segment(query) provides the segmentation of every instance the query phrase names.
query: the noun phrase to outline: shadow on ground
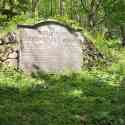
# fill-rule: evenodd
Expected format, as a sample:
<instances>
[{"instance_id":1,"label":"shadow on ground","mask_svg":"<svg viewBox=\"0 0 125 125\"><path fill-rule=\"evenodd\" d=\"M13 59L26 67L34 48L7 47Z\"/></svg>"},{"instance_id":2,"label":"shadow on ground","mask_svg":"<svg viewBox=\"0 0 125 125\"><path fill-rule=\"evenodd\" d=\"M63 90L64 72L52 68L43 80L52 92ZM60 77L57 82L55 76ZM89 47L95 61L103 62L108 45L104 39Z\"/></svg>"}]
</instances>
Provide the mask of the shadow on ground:
<instances>
[{"instance_id":1,"label":"shadow on ground","mask_svg":"<svg viewBox=\"0 0 125 125\"><path fill-rule=\"evenodd\" d=\"M88 75L84 74L74 73L68 75L64 74L60 75L48 75L44 73L39 73L32 74L32 78L33 77L44 80L44 84L33 85L30 87L24 88L20 88L4 86L0 86L0 125L119 125L125 125L125 98L124 89L119 87L110 85L106 82L100 79L92 77Z\"/></svg>"}]
</instances>

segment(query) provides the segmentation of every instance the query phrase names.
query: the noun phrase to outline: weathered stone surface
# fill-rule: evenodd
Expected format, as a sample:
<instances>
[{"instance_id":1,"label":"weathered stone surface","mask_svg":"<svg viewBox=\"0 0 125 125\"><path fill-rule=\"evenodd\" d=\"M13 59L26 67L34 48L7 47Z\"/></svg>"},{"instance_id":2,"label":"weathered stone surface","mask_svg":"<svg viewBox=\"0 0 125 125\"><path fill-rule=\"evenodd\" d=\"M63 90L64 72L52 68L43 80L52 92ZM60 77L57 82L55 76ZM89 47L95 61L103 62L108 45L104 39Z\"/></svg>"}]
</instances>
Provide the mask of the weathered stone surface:
<instances>
[{"instance_id":1,"label":"weathered stone surface","mask_svg":"<svg viewBox=\"0 0 125 125\"><path fill-rule=\"evenodd\" d=\"M15 65L16 67L18 66L25 71L31 72L37 69L39 69L48 72L54 72L66 70L80 70L83 65L83 67L87 66L91 67L95 65L96 65L96 61L102 59L103 55L96 49L95 45L78 31L75 30L68 26L62 24L58 22L48 21L46 21L32 26L30 25L20 25L21 32L20 33L16 32L9 33L4 36L0 39L0 64Z\"/></svg>"},{"instance_id":2,"label":"weathered stone surface","mask_svg":"<svg viewBox=\"0 0 125 125\"><path fill-rule=\"evenodd\" d=\"M0 43L3 44L12 44L17 42L17 36L15 32L8 32L7 34L0 39Z\"/></svg>"},{"instance_id":3,"label":"weathered stone surface","mask_svg":"<svg viewBox=\"0 0 125 125\"><path fill-rule=\"evenodd\" d=\"M4 63L8 65L10 65L17 66L18 64L17 63L17 59L7 59Z\"/></svg>"},{"instance_id":4,"label":"weathered stone surface","mask_svg":"<svg viewBox=\"0 0 125 125\"><path fill-rule=\"evenodd\" d=\"M17 58L18 59L17 51L15 51L17 47L17 46L14 45L14 46L7 44L3 45L5 44L1 45L0 46L0 64L14 65L13 64L17 67L17 63L14 62L18 62Z\"/></svg>"},{"instance_id":5,"label":"weathered stone surface","mask_svg":"<svg viewBox=\"0 0 125 125\"><path fill-rule=\"evenodd\" d=\"M12 59L16 59L18 55L17 56L17 52L12 52L14 53L10 53L8 57L8 58Z\"/></svg>"},{"instance_id":6,"label":"weathered stone surface","mask_svg":"<svg viewBox=\"0 0 125 125\"><path fill-rule=\"evenodd\" d=\"M34 69L37 69L48 72L58 72L66 70L71 70L73 71L80 70L82 66L82 49L81 45L84 39L83 38L81 34L70 28L61 24L53 22L50 21L50 22L38 24L34 26L20 26L21 29L22 27L22 31L20 35L21 42L20 47L20 68L26 71L31 72L36 70Z\"/></svg>"}]
</instances>

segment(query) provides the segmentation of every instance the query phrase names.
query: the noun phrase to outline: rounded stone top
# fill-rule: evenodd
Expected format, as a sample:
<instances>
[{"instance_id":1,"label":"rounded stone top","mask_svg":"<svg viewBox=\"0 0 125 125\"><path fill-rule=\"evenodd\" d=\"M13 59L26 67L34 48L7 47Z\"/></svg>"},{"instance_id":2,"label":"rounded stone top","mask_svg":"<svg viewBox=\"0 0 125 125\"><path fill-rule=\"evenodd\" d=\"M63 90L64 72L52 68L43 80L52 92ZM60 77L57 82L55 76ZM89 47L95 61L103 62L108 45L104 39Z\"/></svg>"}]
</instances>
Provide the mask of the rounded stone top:
<instances>
[{"instance_id":1,"label":"rounded stone top","mask_svg":"<svg viewBox=\"0 0 125 125\"><path fill-rule=\"evenodd\" d=\"M25 24L26 25L21 24L17 24L17 28L28 28L35 29L42 26L47 25L52 25L50 24L59 25L66 28L70 31L75 32L79 32L83 30L79 28L78 29L74 28L71 26L61 21L49 19L48 20L44 20L39 22L35 24L29 24L31 25Z\"/></svg>"}]
</instances>

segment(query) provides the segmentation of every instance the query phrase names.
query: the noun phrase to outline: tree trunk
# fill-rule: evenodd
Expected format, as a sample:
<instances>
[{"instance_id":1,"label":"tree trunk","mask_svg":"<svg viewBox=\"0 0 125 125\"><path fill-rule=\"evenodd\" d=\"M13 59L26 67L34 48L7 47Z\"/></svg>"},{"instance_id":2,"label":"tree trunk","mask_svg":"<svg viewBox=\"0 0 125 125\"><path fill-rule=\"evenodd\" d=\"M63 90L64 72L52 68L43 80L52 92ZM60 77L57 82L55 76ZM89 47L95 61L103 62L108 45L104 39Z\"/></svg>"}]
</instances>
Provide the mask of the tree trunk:
<instances>
[{"instance_id":1,"label":"tree trunk","mask_svg":"<svg viewBox=\"0 0 125 125\"><path fill-rule=\"evenodd\" d=\"M63 0L60 0L60 16L63 16Z\"/></svg>"},{"instance_id":2,"label":"tree trunk","mask_svg":"<svg viewBox=\"0 0 125 125\"><path fill-rule=\"evenodd\" d=\"M32 0L32 17L35 17L35 15L37 4L39 1L40 0Z\"/></svg>"},{"instance_id":3,"label":"tree trunk","mask_svg":"<svg viewBox=\"0 0 125 125\"><path fill-rule=\"evenodd\" d=\"M125 31L124 26L120 26L121 33L122 41L122 46L125 46Z\"/></svg>"},{"instance_id":4,"label":"tree trunk","mask_svg":"<svg viewBox=\"0 0 125 125\"><path fill-rule=\"evenodd\" d=\"M51 12L51 16L53 16L53 1L51 0L50 3Z\"/></svg>"}]
</instances>

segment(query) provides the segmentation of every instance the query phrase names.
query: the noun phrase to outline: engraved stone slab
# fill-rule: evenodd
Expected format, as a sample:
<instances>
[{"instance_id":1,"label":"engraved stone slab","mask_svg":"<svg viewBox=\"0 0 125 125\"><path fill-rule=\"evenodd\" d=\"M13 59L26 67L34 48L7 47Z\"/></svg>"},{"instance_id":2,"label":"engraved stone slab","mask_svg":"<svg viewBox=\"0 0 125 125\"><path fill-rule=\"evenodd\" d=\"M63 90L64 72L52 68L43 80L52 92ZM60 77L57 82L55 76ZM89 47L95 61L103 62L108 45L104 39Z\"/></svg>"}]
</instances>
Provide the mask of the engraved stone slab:
<instances>
[{"instance_id":1,"label":"engraved stone slab","mask_svg":"<svg viewBox=\"0 0 125 125\"><path fill-rule=\"evenodd\" d=\"M21 25L17 26L21 29L20 36L20 52L19 63L19 67L25 71L32 72L36 70L39 70L47 72L61 72L65 70L69 70L73 71L80 70L82 65L82 49L81 45L84 40L81 34L78 32L74 30L69 27L56 22L50 21L46 22L44 22L31 26L25 25Z\"/></svg>"}]
</instances>

